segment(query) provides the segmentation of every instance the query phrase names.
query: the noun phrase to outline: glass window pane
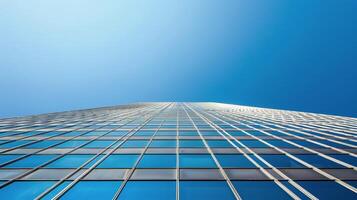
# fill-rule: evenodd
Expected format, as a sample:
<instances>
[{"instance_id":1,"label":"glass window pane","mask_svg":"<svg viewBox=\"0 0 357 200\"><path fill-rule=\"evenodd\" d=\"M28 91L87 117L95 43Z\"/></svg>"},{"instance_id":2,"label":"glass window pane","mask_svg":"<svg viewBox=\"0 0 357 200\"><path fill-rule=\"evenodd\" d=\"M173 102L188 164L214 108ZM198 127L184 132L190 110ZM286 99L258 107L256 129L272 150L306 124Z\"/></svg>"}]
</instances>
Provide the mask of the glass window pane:
<instances>
[{"instance_id":1,"label":"glass window pane","mask_svg":"<svg viewBox=\"0 0 357 200\"><path fill-rule=\"evenodd\" d=\"M217 168L217 167L213 159L212 159L211 155L180 155L179 158L179 162L180 168Z\"/></svg>"},{"instance_id":2,"label":"glass window pane","mask_svg":"<svg viewBox=\"0 0 357 200\"><path fill-rule=\"evenodd\" d=\"M55 188L50 192L44 196L41 200L50 200L54 197L62 190L68 185L70 184L70 181L65 181Z\"/></svg>"},{"instance_id":3,"label":"glass window pane","mask_svg":"<svg viewBox=\"0 0 357 200\"><path fill-rule=\"evenodd\" d=\"M242 155L216 155L217 158L222 167L229 168L256 168L256 166L245 157Z\"/></svg>"},{"instance_id":4,"label":"glass window pane","mask_svg":"<svg viewBox=\"0 0 357 200\"><path fill-rule=\"evenodd\" d=\"M176 198L176 182L174 181L128 181L123 190L119 196L119 200L136 200L140 199L151 200L175 200Z\"/></svg>"},{"instance_id":5,"label":"glass window pane","mask_svg":"<svg viewBox=\"0 0 357 200\"><path fill-rule=\"evenodd\" d=\"M68 141L63 143L56 146L56 148L75 148L84 144L88 142L87 140L70 140L72 141Z\"/></svg>"},{"instance_id":6,"label":"glass window pane","mask_svg":"<svg viewBox=\"0 0 357 200\"><path fill-rule=\"evenodd\" d=\"M229 141L223 140L207 140L208 145L212 148L227 148L232 147L230 148L235 147L228 142Z\"/></svg>"},{"instance_id":7,"label":"glass window pane","mask_svg":"<svg viewBox=\"0 0 357 200\"><path fill-rule=\"evenodd\" d=\"M187 148L202 147L200 148L205 147L203 142L201 141L203 140L180 140L179 142L179 146L182 148Z\"/></svg>"},{"instance_id":8,"label":"glass window pane","mask_svg":"<svg viewBox=\"0 0 357 200\"><path fill-rule=\"evenodd\" d=\"M176 147L176 140L153 140L150 145L150 147L157 147L168 148L172 148Z\"/></svg>"},{"instance_id":9,"label":"glass window pane","mask_svg":"<svg viewBox=\"0 0 357 200\"><path fill-rule=\"evenodd\" d=\"M275 167L279 167L284 168L284 167L289 168L304 168L304 166L291 158L284 155L262 155L260 156Z\"/></svg>"},{"instance_id":10,"label":"glass window pane","mask_svg":"<svg viewBox=\"0 0 357 200\"><path fill-rule=\"evenodd\" d=\"M345 167L341 165L317 155L294 155L297 157L314 166L320 168L343 168Z\"/></svg>"},{"instance_id":11,"label":"glass window pane","mask_svg":"<svg viewBox=\"0 0 357 200\"><path fill-rule=\"evenodd\" d=\"M77 168L83 164L95 155L65 155L65 156L53 162L46 166L46 168Z\"/></svg>"},{"instance_id":12,"label":"glass window pane","mask_svg":"<svg viewBox=\"0 0 357 200\"><path fill-rule=\"evenodd\" d=\"M350 164L356 166L357 166L357 158L355 157L353 157L349 155L331 154L333 155L328 155L334 158Z\"/></svg>"},{"instance_id":13,"label":"glass window pane","mask_svg":"<svg viewBox=\"0 0 357 200\"><path fill-rule=\"evenodd\" d=\"M301 186L310 192L318 198L321 199L335 199L352 200L357 198L357 195L353 192L346 188L332 181L297 181Z\"/></svg>"},{"instance_id":14,"label":"glass window pane","mask_svg":"<svg viewBox=\"0 0 357 200\"><path fill-rule=\"evenodd\" d=\"M34 199L48 188L52 186L55 182L53 181L16 181L1 189L0 190L0 197L3 199L19 200L30 199Z\"/></svg>"},{"instance_id":15,"label":"glass window pane","mask_svg":"<svg viewBox=\"0 0 357 200\"><path fill-rule=\"evenodd\" d=\"M107 147L113 143L115 141L113 140L98 140L91 142L88 144L82 147L83 148L103 148Z\"/></svg>"},{"instance_id":16,"label":"glass window pane","mask_svg":"<svg viewBox=\"0 0 357 200\"><path fill-rule=\"evenodd\" d=\"M219 199L230 200L234 200L235 198L233 193L226 182L224 181L180 181L180 199L183 200L201 199L204 200L215 200Z\"/></svg>"},{"instance_id":17,"label":"glass window pane","mask_svg":"<svg viewBox=\"0 0 357 200\"><path fill-rule=\"evenodd\" d=\"M5 166L8 168L33 168L41 165L56 157L58 155L34 155L27 157L15 162Z\"/></svg>"},{"instance_id":18,"label":"glass window pane","mask_svg":"<svg viewBox=\"0 0 357 200\"><path fill-rule=\"evenodd\" d=\"M244 199L264 200L269 199L293 199L275 183L272 181L233 181L233 183L240 196Z\"/></svg>"},{"instance_id":19,"label":"glass window pane","mask_svg":"<svg viewBox=\"0 0 357 200\"><path fill-rule=\"evenodd\" d=\"M107 199L109 200L113 198L116 192L120 186L122 182L123 181L80 181L75 185L67 192L63 195L61 199L87 199L85 200L91 199L95 200L100 199Z\"/></svg>"},{"instance_id":20,"label":"glass window pane","mask_svg":"<svg viewBox=\"0 0 357 200\"><path fill-rule=\"evenodd\" d=\"M269 146L263 143L258 140L240 140L240 142L241 142L248 147L253 148L264 148L269 147Z\"/></svg>"},{"instance_id":21,"label":"glass window pane","mask_svg":"<svg viewBox=\"0 0 357 200\"><path fill-rule=\"evenodd\" d=\"M130 141L126 141L121 147L126 148L136 148L145 147L147 145L148 141L146 140L128 140Z\"/></svg>"},{"instance_id":22,"label":"glass window pane","mask_svg":"<svg viewBox=\"0 0 357 200\"><path fill-rule=\"evenodd\" d=\"M144 155L139 163L138 168L175 168L176 166L176 155Z\"/></svg>"},{"instance_id":23,"label":"glass window pane","mask_svg":"<svg viewBox=\"0 0 357 200\"><path fill-rule=\"evenodd\" d=\"M12 148L23 145L34 141L32 140L17 140L19 141L14 141L4 144L0 145L0 148Z\"/></svg>"},{"instance_id":24,"label":"glass window pane","mask_svg":"<svg viewBox=\"0 0 357 200\"><path fill-rule=\"evenodd\" d=\"M24 155L0 155L0 164L2 164L10 161L20 157Z\"/></svg>"},{"instance_id":25,"label":"glass window pane","mask_svg":"<svg viewBox=\"0 0 357 200\"><path fill-rule=\"evenodd\" d=\"M131 168L134 164L136 160L137 160L139 155L111 155L105 159L97 168Z\"/></svg>"},{"instance_id":26,"label":"glass window pane","mask_svg":"<svg viewBox=\"0 0 357 200\"><path fill-rule=\"evenodd\" d=\"M62 140L44 140L46 141L42 141L26 146L24 147L26 148L46 148L59 143L64 141Z\"/></svg>"}]
</instances>

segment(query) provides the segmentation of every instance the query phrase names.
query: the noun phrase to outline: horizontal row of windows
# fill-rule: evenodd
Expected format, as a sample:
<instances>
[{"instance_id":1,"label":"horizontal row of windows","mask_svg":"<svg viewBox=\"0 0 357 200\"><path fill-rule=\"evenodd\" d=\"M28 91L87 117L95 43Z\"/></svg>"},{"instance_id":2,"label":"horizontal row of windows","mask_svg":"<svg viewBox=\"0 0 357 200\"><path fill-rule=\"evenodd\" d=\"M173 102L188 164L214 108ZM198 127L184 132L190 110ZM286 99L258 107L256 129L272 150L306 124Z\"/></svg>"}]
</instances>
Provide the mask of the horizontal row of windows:
<instances>
[{"instance_id":1,"label":"horizontal row of windows","mask_svg":"<svg viewBox=\"0 0 357 200\"><path fill-rule=\"evenodd\" d=\"M90 142L90 140L71 140L67 141L63 140L46 140L35 142L35 140L22 140L12 141L0 140L0 148L15 148L20 146L23 148L47 148L56 145L55 148L74 148L82 145L86 145L82 148L104 148L109 146L115 142L120 143L115 140L97 140ZM209 147L217 148L221 148L244 147L244 145L248 147L255 148L266 148L270 146L258 140L254 139L246 139L244 140L238 140L239 142L232 140L231 139L229 143L227 140L206 140ZM126 148L136 148L145 147L149 144L149 140L127 140L119 147ZM158 147L169 148L178 146L176 140L154 140L150 143L149 147ZM205 146L202 140L179 140L178 147L189 148L195 148L193 147L201 148ZM263 140L276 147L283 148L297 148L297 146L281 140L273 139L268 140ZM305 147L312 148L320 148L324 146L307 141L303 140L289 140L289 141ZM351 148L353 147L324 140L315 140L313 141L339 148ZM351 141L346 143L352 143ZM240 141L243 145L240 144Z\"/></svg>"},{"instance_id":2,"label":"horizontal row of windows","mask_svg":"<svg viewBox=\"0 0 357 200\"><path fill-rule=\"evenodd\" d=\"M119 195L119 200L135 200L139 199L154 200L175 200L177 191L181 200L194 200L198 199L213 200L219 199L232 200L236 199L231 189L225 181L179 181L179 191L176 190L176 181L127 181ZM112 199L124 182L120 181L80 181L63 194L62 199ZM233 181L233 186L241 198L246 199L264 200L267 199L292 199L285 191L275 183L271 181ZM16 181L0 190L0 196L5 199L34 199L57 182L52 181ZM338 199L342 197L347 200L352 199L356 199L356 194L335 182L329 181L297 181L297 183L315 196L320 199ZM70 184L70 181L65 181L45 195L44 199L50 199ZM293 190L302 200L307 198L293 187ZM356 185L356 182L349 182L349 184ZM287 182L282 183L288 186Z\"/></svg>"},{"instance_id":3,"label":"horizontal row of windows","mask_svg":"<svg viewBox=\"0 0 357 200\"><path fill-rule=\"evenodd\" d=\"M177 155L166 155L144 154L137 166L139 168L176 168ZM191 154L181 154L178 156L179 160L179 166L182 168L217 168L217 166L210 154L201 154L197 155ZM123 154L119 155L109 155L97 168L129 168L133 167L135 162L139 159L139 155L131 154ZM79 167L87 161L96 156L93 155L65 155L45 166L48 168L75 168ZM58 157L58 155L31 155L11 163L4 166L6 168L32 168L37 167ZM254 164L243 155L232 155L216 154L215 156L222 167L229 168L257 168ZM305 166L285 155L260 155L260 157L275 167L286 168L306 168ZM298 158L316 167L323 168L345 168L342 165L317 155L294 155ZM357 158L347 155L331 155L332 157L351 164L351 165L357 166ZM22 157L22 155L0 155L0 165ZM263 167L270 167L264 163L254 156L250 155L250 158L257 162ZM100 155L99 158L104 155ZM91 167L88 164L87 167Z\"/></svg>"}]
</instances>

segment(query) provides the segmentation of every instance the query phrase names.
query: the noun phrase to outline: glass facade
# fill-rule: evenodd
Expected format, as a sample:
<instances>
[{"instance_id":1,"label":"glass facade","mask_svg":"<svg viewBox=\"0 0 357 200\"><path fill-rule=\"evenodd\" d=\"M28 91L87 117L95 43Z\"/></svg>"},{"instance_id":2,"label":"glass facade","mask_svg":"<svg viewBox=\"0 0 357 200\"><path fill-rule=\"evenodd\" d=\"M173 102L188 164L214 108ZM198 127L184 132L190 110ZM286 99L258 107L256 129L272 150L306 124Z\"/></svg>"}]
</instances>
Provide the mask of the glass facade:
<instances>
[{"instance_id":1,"label":"glass facade","mask_svg":"<svg viewBox=\"0 0 357 200\"><path fill-rule=\"evenodd\" d=\"M180 199L184 200L277 199L357 199L356 147L357 141L357 119L345 117L250 107L216 103L144 103L102 108L5 119L0 120L0 199L84 199L163 200Z\"/></svg>"}]
</instances>

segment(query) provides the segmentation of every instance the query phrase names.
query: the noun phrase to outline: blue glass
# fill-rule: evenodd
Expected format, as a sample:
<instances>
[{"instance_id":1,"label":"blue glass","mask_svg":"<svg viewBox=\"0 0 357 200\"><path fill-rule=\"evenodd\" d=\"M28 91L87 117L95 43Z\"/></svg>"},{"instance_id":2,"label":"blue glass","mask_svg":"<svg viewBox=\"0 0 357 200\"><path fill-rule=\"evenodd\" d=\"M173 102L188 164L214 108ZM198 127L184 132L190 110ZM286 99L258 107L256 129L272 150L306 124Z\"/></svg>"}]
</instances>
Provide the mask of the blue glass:
<instances>
[{"instance_id":1,"label":"blue glass","mask_svg":"<svg viewBox=\"0 0 357 200\"><path fill-rule=\"evenodd\" d=\"M100 155L96 157L91 161L84 166L84 168L88 168L95 164L97 161L101 159L104 155ZM93 156L95 156L94 154Z\"/></svg>"},{"instance_id":2,"label":"blue glass","mask_svg":"<svg viewBox=\"0 0 357 200\"><path fill-rule=\"evenodd\" d=\"M150 136L154 135L155 132L153 131L145 131L141 130L139 131L138 131L133 135L138 136Z\"/></svg>"},{"instance_id":3,"label":"blue glass","mask_svg":"<svg viewBox=\"0 0 357 200\"><path fill-rule=\"evenodd\" d=\"M333 155L328 155L334 158L342 161L352 165L357 166L357 158L355 157L349 156L351 155L335 154L331 154Z\"/></svg>"},{"instance_id":4,"label":"blue glass","mask_svg":"<svg viewBox=\"0 0 357 200\"><path fill-rule=\"evenodd\" d=\"M227 168L256 168L256 166L245 157L242 155L219 155L219 154L215 156L218 160L221 166Z\"/></svg>"},{"instance_id":5,"label":"blue glass","mask_svg":"<svg viewBox=\"0 0 357 200\"><path fill-rule=\"evenodd\" d=\"M351 147L341 144L326 140L314 140L317 142L325 144L333 147L340 148L354 148L352 147ZM340 141L343 142L345 141Z\"/></svg>"},{"instance_id":6,"label":"blue glass","mask_svg":"<svg viewBox=\"0 0 357 200\"><path fill-rule=\"evenodd\" d=\"M314 166L320 168L343 168L345 167L341 165L317 155L294 155L297 157Z\"/></svg>"},{"instance_id":7,"label":"blue glass","mask_svg":"<svg viewBox=\"0 0 357 200\"><path fill-rule=\"evenodd\" d=\"M121 147L126 148L138 148L145 147L147 145L148 141L149 140L128 140L130 141L126 141Z\"/></svg>"},{"instance_id":8,"label":"blue glass","mask_svg":"<svg viewBox=\"0 0 357 200\"><path fill-rule=\"evenodd\" d=\"M65 181L63 182L48 193L42 198L40 199L43 200L50 200L54 197L62 190L68 185L72 182L70 181Z\"/></svg>"},{"instance_id":9,"label":"blue glass","mask_svg":"<svg viewBox=\"0 0 357 200\"><path fill-rule=\"evenodd\" d=\"M198 132L196 131L180 131L179 134L181 136L198 136Z\"/></svg>"},{"instance_id":10,"label":"blue glass","mask_svg":"<svg viewBox=\"0 0 357 200\"><path fill-rule=\"evenodd\" d=\"M263 143L258 140L240 140L240 142L241 142L248 147L253 148L264 148L269 147L269 146Z\"/></svg>"},{"instance_id":11,"label":"blue glass","mask_svg":"<svg viewBox=\"0 0 357 200\"><path fill-rule=\"evenodd\" d=\"M65 156L47 165L46 168L77 168L83 164L95 155L65 155Z\"/></svg>"},{"instance_id":12,"label":"blue glass","mask_svg":"<svg viewBox=\"0 0 357 200\"><path fill-rule=\"evenodd\" d=\"M246 136L247 134L241 131L227 131L227 133L233 136Z\"/></svg>"},{"instance_id":13,"label":"blue glass","mask_svg":"<svg viewBox=\"0 0 357 200\"><path fill-rule=\"evenodd\" d=\"M65 142L56 146L56 148L75 148L80 146L90 141L86 140L71 140L66 142Z\"/></svg>"},{"instance_id":14,"label":"blue glass","mask_svg":"<svg viewBox=\"0 0 357 200\"><path fill-rule=\"evenodd\" d=\"M111 200L120 186L122 182L123 181L80 181L75 185L67 192L63 195L61 199L75 199L98 200L96 199L107 200L105 199Z\"/></svg>"},{"instance_id":15,"label":"blue glass","mask_svg":"<svg viewBox=\"0 0 357 200\"><path fill-rule=\"evenodd\" d=\"M252 135L257 136L264 136L268 135L257 130L247 130L245 131Z\"/></svg>"},{"instance_id":16,"label":"blue glass","mask_svg":"<svg viewBox=\"0 0 357 200\"><path fill-rule=\"evenodd\" d=\"M292 199L287 193L278 186L275 182L271 181L233 181L233 184L238 192L242 199L258 200L277 199Z\"/></svg>"},{"instance_id":17,"label":"blue glass","mask_svg":"<svg viewBox=\"0 0 357 200\"><path fill-rule=\"evenodd\" d=\"M144 155L140 161L138 167L139 168L175 168L176 166L176 155Z\"/></svg>"},{"instance_id":18,"label":"blue glass","mask_svg":"<svg viewBox=\"0 0 357 200\"><path fill-rule=\"evenodd\" d=\"M92 131L88 133L87 133L84 135L82 136L100 136L105 134L108 132L102 131Z\"/></svg>"},{"instance_id":19,"label":"blue glass","mask_svg":"<svg viewBox=\"0 0 357 200\"><path fill-rule=\"evenodd\" d=\"M74 131L67 133L62 136L64 136L68 137L69 136L78 136L83 134L86 132L80 131Z\"/></svg>"},{"instance_id":20,"label":"blue glass","mask_svg":"<svg viewBox=\"0 0 357 200\"><path fill-rule=\"evenodd\" d=\"M134 164L138 158L139 155L111 155L108 157L101 163L99 165L97 168L131 168Z\"/></svg>"},{"instance_id":21,"label":"blue glass","mask_svg":"<svg viewBox=\"0 0 357 200\"><path fill-rule=\"evenodd\" d=\"M64 134L66 132L54 131L52 132L48 132L41 135L45 136L52 136Z\"/></svg>"},{"instance_id":22,"label":"blue glass","mask_svg":"<svg viewBox=\"0 0 357 200\"><path fill-rule=\"evenodd\" d=\"M264 140L274 146L278 147L279 148L297 148L297 147L284 141L280 140Z\"/></svg>"},{"instance_id":23,"label":"blue glass","mask_svg":"<svg viewBox=\"0 0 357 200\"><path fill-rule=\"evenodd\" d=\"M57 144L61 142L63 142L63 140L44 140L46 141L42 141L29 145L25 146L25 148L47 148L53 145Z\"/></svg>"},{"instance_id":24,"label":"blue glass","mask_svg":"<svg viewBox=\"0 0 357 200\"><path fill-rule=\"evenodd\" d=\"M19 140L11 142L4 144L0 145L0 148L12 148L20 146L28 143L33 142L33 140Z\"/></svg>"},{"instance_id":25,"label":"blue glass","mask_svg":"<svg viewBox=\"0 0 357 200\"><path fill-rule=\"evenodd\" d=\"M203 142L201 141L203 140L180 140L179 143L179 147L184 148L193 148L198 147L200 148L205 147Z\"/></svg>"},{"instance_id":26,"label":"blue glass","mask_svg":"<svg viewBox=\"0 0 357 200\"><path fill-rule=\"evenodd\" d=\"M107 136L122 136L127 134L129 132L125 131L114 131L109 133L108 132Z\"/></svg>"},{"instance_id":27,"label":"blue glass","mask_svg":"<svg viewBox=\"0 0 357 200\"><path fill-rule=\"evenodd\" d=\"M113 143L114 142L116 141L113 140L95 140L84 146L81 148L103 148L107 147Z\"/></svg>"},{"instance_id":28,"label":"blue glass","mask_svg":"<svg viewBox=\"0 0 357 200\"><path fill-rule=\"evenodd\" d=\"M233 193L226 182L224 181L181 181L179 182L180 186L180 199L183 200L220 200L218 199L225 200L232 200L236 199Z\"/></svg>"},{"instance_id":29,"label":"blue glass","mask_svg":"<svg viewBox=\"0 0 357 200\"><path fill-rule=\"evenodd\" d=\"M56 181L16 181L1 189L0 190L0 195L1 199L18 200L34 199L48 188L52 186L55 182Z\"/></svg>"},{"instance_id":30,"label":"blue glass","mask_svg":"<svg viewBox=\"0 0 357 200\"><path fill-rule=\"evenodd\" d=\"M218 132L214 131L201 131L201 134L204 136L220 136L220 134Z\"/></svg>"},{"instance_id":31,"label":"blue glass","mask_svg":"<svg viewBox=\"0 0 357 200\"><path fill-rule=\"evenodd\" d=\"M149 200L175 200L176 198L176 182L174 181L128 181L123 190L120 194L119 197L120 200L138 200L142 199Z\"/></svg>"},{"instance_id":32,"label":"blue glass","mask_svg":"<svg viewBox=\"0 0 357 200\"><path fill-rule=\"evenodd\" d=\"M217 167L211 155L198 155L180 154L179 157L179 164L181 168L217 168Z\"/></svg>"},{"instance_id":33,"label":"blue glass","mask_svg":"<svg viewBox=\"0 0 357 200\"><path fill-rule=\"evenodd\" d=\"M5 166L7 167L5 168L33 168L41 165L45 163L58 156L59 155L31 155L31 156L21 159L15 162Z\"/></svg>"},{"instance_id":34,"label":"blue glass","mask_svg":"<svg viewBox=\"0 0 357 200\"><path fill-rule=\"evenodd\" d=\"M176 140L153 140L150 145L150 147L155 147L170 148L175 148L176 146Z\"/></svg>"},{"instance_id":35,"label":"blue glass","mask_svg":"<svg viewBox=\"0 0 357 200\"><path fill-rule=\"evenodd\" d=\"M308 142L310 141L300 140L289 140L300 145L305 146L303 147L314 148L323 148L322 146L314 143Z\"/></svg>"},{"instance_id":36,"label":"blue glass","mask_svg":"<svg viewBox=\"0 0 357 200\"><path fill-rule=\"evenodd\" d=\"M336 199L351 200L355 200L357 197L357 195L353 192L337 183L333 181L297 181L299 185L300 185L315 196L320 199L332 200Z\"/></svg>"},{"instance_id":37,"label":"blue glass","mask_svg":"<svg viewBox=\"0 0 357 200\"><path fill-rule=\"evenodd\" d=\"M0 165L15 159L20 157L24 155L0 155Z\"/></svg>"},{"instance_id":38,"label":"blue glass","mask_svg":"<svg viewBox=\"0 0 357 200\"><path fill-rule=\"evenodd\" d=\"M207 144L208 142L209 147L214 148L230 148L235 147L227 141L225 140L207 140Z\"/></svg>"},{"instance_id":39,"label":"blue glass","mask_svg":"<svg viewBox=\"0 0 357 200\"><path fill-rule=\"evenodd\" d=\"M311 200L311 199L298 189L296 188L287 181L281 181L281 183L289 189L302 200Z\"/></svg>"},{"instance_id":40,"label":"blue glass","mask_svg":"<svg viewBox=\"0 0 357 200\"><path fill-rule=\"evenodd\" d=\"M285 155L259 155L268 162L275 167L279 167L284 168L284 167L289 168L304 168L304 166L291 158L290 158Z\"/></svg>"},{"instance_id":41,"label":"blue glass","mask_svg":"<svg viewBox=\"0 0 357 200\"><path fill-rule=\"evenodd\" d=\"M159 136L176 136L177 135L176 131L159 131L154 135Z\"/></svg>"}]
</instances>

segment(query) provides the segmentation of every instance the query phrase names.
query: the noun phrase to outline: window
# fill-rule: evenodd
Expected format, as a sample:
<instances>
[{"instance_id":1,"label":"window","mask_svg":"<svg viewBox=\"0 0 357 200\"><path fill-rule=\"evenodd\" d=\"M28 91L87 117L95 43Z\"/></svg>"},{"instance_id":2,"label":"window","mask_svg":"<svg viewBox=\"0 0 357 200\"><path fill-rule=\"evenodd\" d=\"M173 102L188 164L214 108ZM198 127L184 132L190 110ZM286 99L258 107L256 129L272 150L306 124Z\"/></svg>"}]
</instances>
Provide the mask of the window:
<instances>
[{"instance_id":1,"label":"window","mask_svg":"<svg viewBox=\"0 0 357 200\"><path fill-rule=\"evenodd\" d=\"M338 199L351 200L356 199L356 194L348 189L342 186L335 182L331 181L297 181L300 185L315 196L320 199Z\"/></svg>"},{"instance_id":2,"label":"window","mask_svg":"<svg viewBox=\"0 0 357 200\"><path fill-rule=\"evenodd\" d=\"M180 131L179 134L181 136L198 136L198 132L196 131Z\"/></svg>"},{"instance_id":3,"label":"window","mask_svg":"<svg viewBox=\"0 0 357 200\"><path fill-rule=\"evenodd\" d=\"M87 199L85 200L91 199L95 200L97 199L101 199L105 200L106 199L111 200L120 186L122 182L123 181L80 181L75 185L67 192L63 195L61 199Z\"/></svg>"},{"instance_id":4,"label":"window","mask_svg":"<svg viewBox=\"0 0 357 200\"><path fill-rule=\"evenodd\" d=\"M328 155L334 158L350 164L356 166L357 166L357 158L355 157L353 157L349 155L335 154L331 154L333 155Z\"/></svg>"},{"instance_id":5,"label":"window","mask_svg":"<svg viewBox=\"0 0 357 200\"><path fill-rule=\"evenodd\" d=\"M47 148L53 145L57 144L61 142L63 142L63 140L45 140L43 141L37 142L33 144L25 146L25 148Z\"/></svg>"},{"instance_id":6,"label":"window","mask_svg":"<svg viewBox=\"0 0 357 200\"><path fill-rule=\"evenodd\" d=\"M12 148L23 145L34 141L32 140L17 140L19 141L14 141L4 144L0 145L0 148Z\"/></svg>"},{"instance_id":7,"label":"window","mask_svg":"<svg viewBox=\"0 0 357 200\"><path fill-rule=\"evenodd\" d=\"M180 199L183 200L201 199L208 200L215 200L219 199L230 200L234 200L235 198L234 194L233 193L226 182L224 181L180 181Z\"/></svg>"},{"instance_id":8,"label":"window","mask_svg":"<svg viewBox=\"0 0 357 200\"><path fill-rule=\"evenodd\" d=\"M15 162L5 166L7 167L5 168L34 168L39 166L49 161L57 156L58 155L31 155L31 156L21 159Z\"/></svg>"},{"instance_id":9,"label":"window","mask_svg":"<svg viewBox=\"0 0 357 200\"><path fill-rule=\"evenodd\" d=\"M0 195L2 199L20 200L27 199L34 199L48 188L52 186L55 182L53 181L16 181L1 189L0 190Z\"/></svg>"},{"instance_id":10,"label":"window","mask_svg":"<svg viewBox=\"0 0 357 200\"><path fill-rule=\"evenodd\" d=\"M264 200L269 199L292 199L287 193L278 186L275 182L271 181L233 181L233 183L240 196L244 199Z\"/></svg>"},{"instance_id":11,"label":"window","mask_svg":"<svg viewBox=\"0 0 357 200\"><path fill-rule=\"evenodd\" d=\"M70 140L56 146L56 148L75 148L80 146L90 141L84 140Z\"/></svg>"},{"instance_id":12,"label":"window","mask_svg":"<svg viewBox=\"0 0 357 200\"><path fill-rule=\"evenodd\" d=\"M156 147L171 148L175 148L176 146L176 140L153 140L150 145L150 147Z\"/></svg>"},{"instance_id":13,"label":"window","mask_svg":"<svg viewBox=\"0 0 357 200\"><path fill-rule=\"evenodd\" d=\"M203 142L201 141L203 140L180 140L179 143L179 147L184 148L188 148L201 147L199 148L205 147Z\"/></svg>"},{"instance_id":14,"label":"window","mask_svg":"<svg viewBox=\"0 0 357 200\"><path fill-rule=\"evenodd\" d=\"M176 155L144 155L139 163L138 168L175 168L176 166Z\"/></svg>"},{"instance_id":15,"label":"window","mask_svg":"<svg viewBox=\"0 0 357 200\"><path fill-rule=\"evenodd\" d=\"M275 167L279 167L284 168L284 167L289 168L304 168L304 166L291 158L285 155L262 155L260 156L268 162ZM262 165L265 166L265 164Z\"/></svg>"},{"instance_id":16,"label":"window","mask_svg":"<svg viewBox=\"0 0 357 200\"><path fill-rule=\"evenodd\" d=\"M258 140L241 140L239 141L248 147L253 148L264 148L269 147L269 146L263 143Z\"/></svg>"},{"instance_id":17,"label":"window","mask_svg":"<svg viewBox=\"0 0 357 200\"><path fill-rule=\"evenodd\" d=\"M214 161L210 155L180 155L179 158L180 163L179 164L181 168L217 168L217 167Z\"/></svg>"},{"instance_id":18,"label":"window","mask_svg":"<svg viewBox=\"0 0 357 200\"><path fill-rule=\"evenodd\" d=\"M225 140L207 140L207 142L209 146L209 147L214 148L229 148L229 147L233 148L234 146L227 141Z\"/></svg>"},{"instance_id":19,"label":"window","mask_svg":"<svg viewBox=\"0 0 357 200\"><path fill-rule=\"evenodd\" d=\"M281 148L299 148L295 146L284 141L280 140L264 140L267 142L276 147Z\"/></svg>"},{"instance_id":20,"label":"window","mask_svg":"<svg viewBox=\"0 0 357 200\"><path fill-rule=\"evenodd\" d=\"M221 166L227 168L255 168L257 167L244 156L242 155L216 155L217 158Z\"/></svg>"},{"instance_id":21,"label":"window","mask_svg":"<svg viewBox=\"0 0 357 200\"><path fill-rule=\"evenodd\" d=\"M131 168L134 164L138 157L138 155L110 155L110 156L106 158L103 162L99 164L97 168Z\"/></svg>"},{"instance_id":22,"label":"window","mask_svg":"<svg viewBox=\"0 0 357 200\"><path fill-rule=\"evenodd\" d=\"M84 148L105 148L109 146L114 142L116 141L112 140L96 140L94 141L93 141L83 147Z\"/></svg>"},{"instance_id":23,"label":"window","mask_svg":"<svg viewBox=\"0 0 357 200\"><path fill-rule=\"evenodd\" d=\"M24 155L0 155L0 165L15 159L20 157Z\"/></svg>"},{"instance_id":24,"label":"window","mask_svg":"<svg viewBox=\"0 0 357 200\"><path fill-rule=\"evenodd\" d=\"M151 200L175 200L176 198L176 185L175 181L128 181L120 195L118 199L123 200L136 200L140 199Z\"/></svg>"},{"instance_id":25,"label":"window","mask_svg":"<svg viewBox=\"0 0 357 200\"><path fill-rule=\"evenodd\" d=\"M147 145L148 141L146 140L128 140L130 141L126 141L121 147L126 148L136 148L145 147Z\"/></svg>"},{"instance_id":26,"label":"window","mask_svg":"<svg viewBox=\"0 0 357 200\"><path fill-rule=\"evenodd\" d=\"M294 155L297 157L314 166L320 168L343 168L345 167L341 165L317 155Z\"/></svg>"},{"instance_id":27,"label":"window","mask_svg":"<svg viewBox=\"0 0 357 200\"><path fill-rule=\"evenodd\" d=\"M47 165L46 168L77 168L79 167L95 155L65 155L65 156Z\"/></svg>"}]
</instances>

